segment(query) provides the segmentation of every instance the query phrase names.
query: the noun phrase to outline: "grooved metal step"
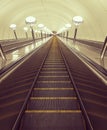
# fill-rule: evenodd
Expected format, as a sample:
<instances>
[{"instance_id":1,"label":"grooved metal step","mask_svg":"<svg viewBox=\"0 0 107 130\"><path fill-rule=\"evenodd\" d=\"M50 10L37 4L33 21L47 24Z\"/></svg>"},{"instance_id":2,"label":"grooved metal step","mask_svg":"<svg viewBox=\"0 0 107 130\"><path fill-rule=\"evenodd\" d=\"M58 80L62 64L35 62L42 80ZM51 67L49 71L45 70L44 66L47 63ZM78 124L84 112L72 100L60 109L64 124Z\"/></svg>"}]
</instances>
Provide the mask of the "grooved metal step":
<instances>
[{"instance_id":1,"label":"grooved metal step","mask_svg":"<svg viewBox=\"0 0 107 130\"><path fill-rule=\"evenodd\" d=\"M33 110L77 110L81 111L80 110L77 98L75 97L31 97L29 103L29 105L27 107L28 111Z\"/></svg>"},{"instance_id":2,"label":"grooved metal step","mask_svg":"<svg viewBox=\"0 0 107 130\"><path fill-rule=\"evenodd\" d=\"M63 81L55 81L57 80L53 81L44 81L40 80L42 81L37 81L37 83L45 83L43 84L48 83L52 83L50 84L54 83L52 84L58 83L56 84L65 83L71 83L71 81L70 80L66 81L67 80Z\"/></svg>"},{"instance_id":3,"label":"grooved metal step","mask_svg":"<svg viewBox=\"0 0 107 130\"><path fill-rule=\"evenodd\" d=\"M40 76L38 79L38 81L60 81L58 82L62 81L66 81L64 82L69 81L70 81L69 78L69 76L65 75L67 76Z\"/></svg>"},{"instance_id":4,"label":"grooved metal step","mask_svg":"<svg viewBox=\"0 0 107 130\"><path fill-rule=\"evenodd\" d=\"M85 130L84 125L82 124L84 124L82 115L80 111L76 112L78 111L73 112L71 111L49 111L51 112L43 111L32 112L28 113L27 110L25 116L23 120L24 123L22 127L22 130L37 130L35 129L40 130Z\"/></svg>"},{"instance_id":5,"label":"grooved metal step","mask_svg":"<svg viewBox=\"0 0 107 130\"><path fill-rule=\"evenodd\" d=\"M73 89L57 89L59 88L55 89L50 89L49 91L46 87L46 90L45 88L39 89L41 88L37 89L34 89L33 93L31 94L36 97L43 95L41 96L44 97L46 96L51 97L55 97L53 96L57 97L61 97L59 96L66 97L75 96L75 93Z\"/></svg>"},{"instance_id":6,"label":"grooved metal step","mask_svg":"<svg viewBox=\"0 0 107 130\"><path fill-rule=\"evenodd\" d=\"M57 68L53 67L55 68L42 68L42 70L50 71L48 70L52 71L50 70L58 71L62 71L67 69L65 67L61 68L55 67Z\"/></svg>"}]
</instances>

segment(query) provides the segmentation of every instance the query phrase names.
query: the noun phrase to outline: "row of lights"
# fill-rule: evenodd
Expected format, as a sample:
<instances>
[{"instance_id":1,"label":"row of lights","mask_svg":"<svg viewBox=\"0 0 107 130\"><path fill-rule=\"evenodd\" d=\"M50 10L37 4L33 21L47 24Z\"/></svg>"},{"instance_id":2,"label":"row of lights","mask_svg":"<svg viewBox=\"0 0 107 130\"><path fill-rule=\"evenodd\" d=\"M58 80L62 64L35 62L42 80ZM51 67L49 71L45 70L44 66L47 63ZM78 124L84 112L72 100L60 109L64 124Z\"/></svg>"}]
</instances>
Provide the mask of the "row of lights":
<instances>
[{"instance_id":1,"label":"row of lights","mask_svg":"<svg viewBox=\"0 0 107 130\"><path fill-rule=\"evenodd\" d=\"M74 16L72 20L75 26L74 39L73 37L75 43L77 32L78 27L82 22L83 24L83 18L80 16ZM71 28L71 24L65 24L65 25L59 32L59 33L63 32L67 30L67 34L66 37L68 37L68 32L69 34L68 30Z\"/></svg>"},{"instance_id":2,"label":"row of lights","mask_svg":"<svg viewBox=\"0 0 107 130\"><path fill-rule=\"evenodd\" d=\"M29 16L25 19L25 23L29 25L30 25L32 36L33 40L35 40L34 32L33 27L36 22L37 21L35 17L31 16ZM79 25L83 22L83 18L80 16L75 16L75 18L74 16L72 20L76 27L75 28L74 39L74 43L76 38L77 33L77 29ZM65 28L64 26L59 32L60 33L66 30L67 30L67 36L65 37L68 37L68 29L71 28L71 24L65 24ZM17 39L17 35L15 29L16 31L16 25L15 24L11 24L10 27L13 31L16 39ZM42 31L44 27L46 31L47 29L49 31L46 27L45 28L43 24L39 24L38 26L41 31L41 39L43 36L42 35ZM27 39L28 37L27 33L28 29L27 27L24 27L24 30L26 34Z\"/></svg>"},{"instance_id":3,"label":"row of lights","mask_svg":"<svg viewBox=\"0 0 107 130\"><path fill-rule=\"evenodd\" d=\"M35 17L31 16L29 16L25 19L25 23L30 26L31 31L33 40L35 40L35 37L33 27L36 22L37 21ZM42 24L38 24L38 28L40 29L41 33L41 39L43 37L42 32L43 28L46 32L51 33L51 31L46 27ZM10 27L13 31L14 33L15 38L18 39L17 37L16 30L16 24L11 24ZM28 33L27 35L28 28L26 27L24 27L24 30L26 34L27 39L28 37Z\"/></svg>"}]
</instances>

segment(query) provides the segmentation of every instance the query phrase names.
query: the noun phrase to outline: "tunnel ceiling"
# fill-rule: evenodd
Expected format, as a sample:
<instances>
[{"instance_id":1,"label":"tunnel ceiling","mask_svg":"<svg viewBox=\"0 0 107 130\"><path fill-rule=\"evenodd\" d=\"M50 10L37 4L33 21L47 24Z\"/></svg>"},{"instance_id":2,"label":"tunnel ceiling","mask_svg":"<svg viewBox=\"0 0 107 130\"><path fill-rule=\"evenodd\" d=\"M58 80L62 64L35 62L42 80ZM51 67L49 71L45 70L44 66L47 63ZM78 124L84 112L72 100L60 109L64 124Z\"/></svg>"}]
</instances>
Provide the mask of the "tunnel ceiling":
<instances>
[{"instance_id":1,"label":"tunnel ceiling","mask_svg":"<svg viewBox=\"0 0 107 130\"><path fill-rule=\"evenodd\" d=\"M84 20L84 22L79 26L78 33L78 38L85 39L100 41L98 40L103 41L107 33L107 0L0 0L0 39L3 39L10 38L11 32L9 25L13 23L17 25L17 33L18 31L19 35L22 35L23 31L23 27L26 26L25 22L25 18L28 16L33 16L37 18L37 21L34 28L37 29L37 25L40 23L42 23L48 28L53 31L58 31L68 23L71 23L72 25L72 26L69 31L70 31L70 34L68 34L72 37L74 30L75 26L73 24L72 19L75 16L82 16Z\"/></svg>"}]
</instances>

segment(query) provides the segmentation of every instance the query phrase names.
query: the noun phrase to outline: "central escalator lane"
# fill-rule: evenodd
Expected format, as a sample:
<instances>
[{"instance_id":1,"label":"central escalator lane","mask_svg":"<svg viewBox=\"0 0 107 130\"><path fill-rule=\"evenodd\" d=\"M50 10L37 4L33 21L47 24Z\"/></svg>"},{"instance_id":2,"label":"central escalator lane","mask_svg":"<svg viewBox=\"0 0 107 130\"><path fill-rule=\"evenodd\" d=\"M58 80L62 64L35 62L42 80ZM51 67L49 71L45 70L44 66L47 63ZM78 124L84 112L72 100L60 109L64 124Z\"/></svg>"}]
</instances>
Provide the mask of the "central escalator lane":
<instances>
[{"instance_id":1,"label":"central escalator lane","mask_svg":"<svg viewBox=\"0 0 107 130\"><path fill-rule=\"evenodd\" d=\"M53 42L51 48L45 62L38 78L37 83L36 83L33 91L27 106L27 108L23 117L21 127L20 125L20 130L85 130L85 123L79 105L78 100L77 98L72 84L63 59L60 53L60 51L56 40L54 37Z\"/></svg>"}]
</instances>

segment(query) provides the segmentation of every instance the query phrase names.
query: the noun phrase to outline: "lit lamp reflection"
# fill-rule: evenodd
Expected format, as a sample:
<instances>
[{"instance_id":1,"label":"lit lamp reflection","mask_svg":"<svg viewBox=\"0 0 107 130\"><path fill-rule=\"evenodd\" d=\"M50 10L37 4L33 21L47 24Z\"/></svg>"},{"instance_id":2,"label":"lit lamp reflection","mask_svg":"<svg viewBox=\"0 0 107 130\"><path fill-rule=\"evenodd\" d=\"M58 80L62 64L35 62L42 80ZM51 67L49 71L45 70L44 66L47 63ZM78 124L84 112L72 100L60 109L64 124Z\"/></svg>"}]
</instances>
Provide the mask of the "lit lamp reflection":
<instances>
[{"instance_id":1,"label":"lit lamp reflection","mask_svg":"<svg viewBox=\"0 0 107 130\"><path fill-rule=\"evenodd\" d=\"M74 40L72 41L75 42L76 40L77 33L78 27L82 22L83 24L83 18L80 16L77 16L73 17L73 22L75 25Z\"/></svg>"},{"instance_id":2,"label":"lit lamp reflection","mask_svg":"<svg viewBox=\"0 0 107 130\"><path fill-rule=\"evenodd\" d=\"M16 24L11 24L10 27L13 31L14 35L17 41L18 37L17 39L16 28Z\"/></svg>"},{"instance_id":3,"label":"lit lamp reflection","mask_svg":"<svg viewBox=\"0 0 107 130\"><path fill-rule=\"evenodd\" d=\"M30 51L31 50L29 46L26 46L25 49L25 54L28 54Z\"/></svg>"},{"instance_id":4,"label":"lit lamp reflection","mask_svg":"<svg viewBox=\"0 0 107 130\"><path fill-rule=\"evenodd\" d=\"M65 24L66 30L67 28L66 38L68 38L69 32L68 30L71 28L71 24L67 23L69 24Z\"/></svg>"},{"instance_id":5,"label":"lit lamp reflection","mask_svg":"<svg viewBox=\"0 0 107 130\"><path fill-rule=\"evenodd\" d=\"M26 27L24 27L25 34L27 39L28 39L28 32L27 34L28 28Z\"/></svg>"},{"instance_id":6,"label":"lit lamp reflection","mask_svg":"<svg viewBox=\"0 0 107 130\"><path fill-rule=\"evenodd\" d=\"M42 29L43 31L44 25L42 24L38 24L38 27L41 33L41 39L43 39L43 34Z\"/></svg>"},{"instance_id":7,"label":"lit lamp reflection","mask_svg":"<svg viewBox=\"0 0 107 130\"><path fill-rule=\"evenodd\" d=\"M39 31L35 30L36 38L38 38L38 34L36 33Z\"/></svg>"},{"instance_id":8,"label":"lit lamp reflection","mask_svg":"<svg viewBox=\"0 0 107 130\"><path fill-rule=\"evenodd\" d=\"M17 51L12 52L12 61L16 61L20 56L19 54L19 50L15 50Z\"/></svg>"},{"instance_id":9,"label":"lit lamp reflection","mask_svg":"<svg viewBox=\"0 0 107 130\"><path fill-rule=\"evenodd\" d=\"M48 31L47 27L44 27L45 35L45 39L47 36L47 31Z\"/></svg>"}]
</instances>

